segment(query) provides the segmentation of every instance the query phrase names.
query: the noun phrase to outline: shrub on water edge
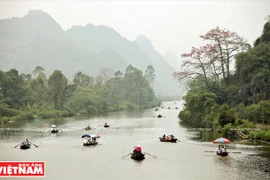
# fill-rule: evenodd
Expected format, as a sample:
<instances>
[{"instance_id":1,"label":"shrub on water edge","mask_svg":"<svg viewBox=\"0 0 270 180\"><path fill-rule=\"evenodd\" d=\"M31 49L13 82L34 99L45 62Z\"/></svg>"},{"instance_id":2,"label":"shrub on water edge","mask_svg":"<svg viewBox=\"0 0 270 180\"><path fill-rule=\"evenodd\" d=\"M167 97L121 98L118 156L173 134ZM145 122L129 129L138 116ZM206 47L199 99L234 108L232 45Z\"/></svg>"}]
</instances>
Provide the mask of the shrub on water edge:
<instances>
[{"instance_id":1,"label":"shrub on water edge","mask_svg":"<svg viewBox=\"0 0 270 180\"><path fill-rule=\"evenodd\" d=\"M58 117L67 117L71 116L72 113L68 112L70 111L64 110L59 110L57 114L58 114Z\"/></svg>"},{"instance_id":2,"label":"shrub on water edge","mask_svg":"<svg viewBox=\"0 0 270 180\"><path fill-rule=\"evenodd\" d=\"M0 117L0 124L4 124L8 123L8 122L10 119L10 117L3 116L5 117Z\"/></svg>"},{"instance_id":3,"label":"shrub on water edge","mask_svg":"<svg viewBox=\"0 0 270 180\"><path fill-rule=\"evenodd\" d=\"M250 131L248 135L249 137L249 138L257 140L270 141L270 131L266 129L267 130L256 130Z\"/></svg>"}]
</instances>

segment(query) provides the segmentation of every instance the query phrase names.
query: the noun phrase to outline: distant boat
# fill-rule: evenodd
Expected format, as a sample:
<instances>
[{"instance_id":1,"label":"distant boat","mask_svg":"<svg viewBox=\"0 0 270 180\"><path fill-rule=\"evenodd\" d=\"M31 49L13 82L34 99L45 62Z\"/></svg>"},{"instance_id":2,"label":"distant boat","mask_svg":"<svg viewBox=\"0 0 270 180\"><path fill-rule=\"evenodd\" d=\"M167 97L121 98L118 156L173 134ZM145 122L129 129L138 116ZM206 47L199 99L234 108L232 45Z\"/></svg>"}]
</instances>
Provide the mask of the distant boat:
<instances>
[{"instance_id":1,"label":"distant boat","mask_svg":"<svg viewBox=\"0 0 270 180\"><path fill-rule=\"evenodd\" d=\"M96 134L94 135L85 134L82 136L83 140L83 145L86 146L97 145L98 143L98 138L100 138L100 136Z\"/></svg>"},{"instance_id":2,"label":"distant boat","mask_svg":"<svg viewBox=\"0 0 270 180\"><path fill-rule=\"evenodd\" d=\"M31 143L27 141L28 142L24 141L23 141L20 146L20 149L29 149L31 147Z\"/></svg>"},{"instance_id":3,"label":"distant boat","mask_svg":"<svg viewBox=\"0 0 270 180\"><path fill-rule=\"evenodd\" d=\"M104 125L105 128L110 127L110 124L109 126L106 122Z\"/></svg>"},{"instance_id":4,"label":"distant boat","mask_svg":"<svg viewBox=\"0 0 270 180\"><path fill-rule=\"evenodd\" d=\"M93 128L89 126L91 125L89 125L85 128L83 129L87 130L91 130Z\"/></svg>"},{"instance_id":5,"label":"distant boat","mask_svg":"<svg viewBox=\"0 0 270 180\"><path fill-rule=\"evenodd\" d=\"M55 126L57 125L52 125L51 128L50 132L53 133L58 133L59 131L59 129Z\"/></svg>"},{"instance_id":6,"label":"distant boat","mask_svg":"<svg viewBox=\"0 0 270 180\"><path fill-rule=\"evenodd\" d=\"M174 139L176 138L172 139L167 139L167 140L162 137L159 137L160 141L163 142L172 142L176 143L178 139Z\"/></svg>"}]
</instances>

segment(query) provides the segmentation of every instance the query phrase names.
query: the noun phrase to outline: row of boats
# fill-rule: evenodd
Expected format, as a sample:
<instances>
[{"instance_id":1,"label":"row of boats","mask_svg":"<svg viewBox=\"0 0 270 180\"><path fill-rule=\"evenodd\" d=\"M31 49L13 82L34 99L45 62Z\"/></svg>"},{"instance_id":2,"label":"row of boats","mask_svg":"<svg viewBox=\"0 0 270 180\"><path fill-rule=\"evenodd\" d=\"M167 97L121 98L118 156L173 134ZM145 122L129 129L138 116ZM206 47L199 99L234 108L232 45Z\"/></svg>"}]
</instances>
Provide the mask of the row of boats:
<instances>
[{"instance_id":1,"label":"row of boats","mask_svg":"<svg viewBox=\"0 0 270 180\"><path fill-rule=\"evenodd\" d=\"M83 144L83 146L93 146L98 144L98 140L100 137L100 135L96 134L91 135L89 134L85 134L81 136ZM145 154L149 154L147 153L143 153L141 152L141 148L140 146L136 146L133 152L127 155L132 155L129 157L135 160L141 160L145 159ZM180 143L180 141L171 134L167 135L164 134L163 136L159 137L160 142L168 142L175 143L179 141ZM28 149L30 148L32 144L36 147L38 147L38 146L28 141L28 139L26 139L15 147L15 148L19 145L20 145L20 149ZM228 156L228 153L225 146L221 148L219 144L219 148L215 151L217 155L222 156ZM225 138L220 138L216 140L212 142L214 143L229 143L230 141ZM57 125L52 125L51 128L51 133L55 133L59 132L59 129L55 126ZM85 130L91 130L91 126L87 127L86 126ZM106 128L110 126L106 122L104 125ZM207 151L205 152L209 152L211 151Z\"/></svg>"},{"instance_id":2,"label":"row of boats","mask_svg":"<svg viewBox=\"0 0 270 180\"><path fill-rule=\"evenodd\" d=\"M56 127L56 125L52 125L50 131L48 132L54 133L58 133L60 131L59 128ZM88 130L90 130L94 128L92 127L89 125L83 129ZM110 125L106 123L104 124L104 128L106 128L110 127Z\"/></svg>"}]
</instances>

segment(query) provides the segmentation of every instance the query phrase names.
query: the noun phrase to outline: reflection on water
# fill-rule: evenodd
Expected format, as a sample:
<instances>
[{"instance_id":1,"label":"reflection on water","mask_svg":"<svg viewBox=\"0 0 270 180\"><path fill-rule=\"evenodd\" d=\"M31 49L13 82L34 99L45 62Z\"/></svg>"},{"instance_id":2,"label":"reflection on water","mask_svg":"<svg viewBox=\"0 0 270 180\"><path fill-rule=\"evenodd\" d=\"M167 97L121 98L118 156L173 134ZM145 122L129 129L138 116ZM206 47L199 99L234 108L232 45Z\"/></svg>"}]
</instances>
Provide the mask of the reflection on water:
<instances>
[{"instance_id":1,"label":"reflection on water","mask_svg":"<svg viewBox=\"0 0 270 180\"><path fill-rule=\"evenodd\" d=\"M163 107L172 107L157 110L153 109L141 111L108 113L103 115L83 117L78 116L70 118L54 119L41 119L37 122L33 120L8 123L0 126L0 159L4 161L30 161L37 160L46 162L46 177L43 179L83 179L104 180L114 179L119 180L148 180L152 179L161 180L177 180L181 179L190 180L215 180L220 178L228 180L265 179L270 179L270 174L269 170L270 162L269 156L270 152L269 146L254 144L244 144L232 143L227 145L228 151L241 151L241 153L230 154L226 157L220 157L213 153L206 153L205 150L215 150L217 145L211 142L216 138L210 130L205 131L197 130L190 130L179 125L177 116L180 110L176 110L175 107L182 107L182 103L165 102ZM142 151L158 157L156 158L146 155L145 161L137 162L129 157L120 158L127 154L131 153L135 145L142 145ZM99 145L87 147L82 145L81 135L86 134L100 134ZM13 147L26 138L40 147L37 148L33 146L29 149L24 151ZM165 143L159 141L159 137L164 134L172 134L181 141L177 143ZM48 133L52 124L57 125L63 132L55 134ZM87 132L83 128L89 124L95 128ZM167 118L153 118L162 113ZM103 128L105 122L111 125L110 128Z\"/></svg>"}]
</instances>

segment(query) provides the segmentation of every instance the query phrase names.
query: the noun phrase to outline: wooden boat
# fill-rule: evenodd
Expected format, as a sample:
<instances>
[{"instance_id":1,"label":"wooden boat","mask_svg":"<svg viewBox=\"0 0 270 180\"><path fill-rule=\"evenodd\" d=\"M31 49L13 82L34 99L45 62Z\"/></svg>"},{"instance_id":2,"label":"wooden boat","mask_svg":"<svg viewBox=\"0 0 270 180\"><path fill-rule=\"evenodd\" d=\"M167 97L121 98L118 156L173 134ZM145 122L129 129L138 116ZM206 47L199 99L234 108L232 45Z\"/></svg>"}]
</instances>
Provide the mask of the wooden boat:
<instances>
[{"instance_id":1,"label":"wooden boat","mask_svg":"<svg viewBox=\"0 0 270 180\"><path fill-rule=\"evenodd\" d=\"M158 118L162 118L162 115L160 114L156 117Z\"/></svg>"},{"instance_id":2,"label":"wooden boat","mask_svg":"<svg viewBox=\"0 0 270 180\"><path fill-rule=\"evenodd\" d=\"M29 149L31 146L32 145L28 142L29 143L23 142L22 142L20 146L20 149Z\"/></svg>"},{"instance_id":3,"label":"wooden boat","mask_svg":"<svg viewBox=\"0 0 270 180\"><path fill-rule=\"evenodd\" d=\"M226 151L218 152L217 150L216 154L220 156L228 156L228 152Z\"/></svg>"},{"instance_id":4,"label":"wooden boat","mask_svg":"<svg viewBox=\"0 0 270 180\"><path fill-rule=\"evenodd\" d=\"M136 153L132 153L131 156L131 158L135 160L140 161L145 159L145 155L142 153L138 154Z\"/></svg>"},{"instance_id":5,"label":"wooden boat","mask_svg":"<svg viewBox=\"0 0 270 180\"><path fill-rule=\"evenodd\" d=\"M89 140L85 142L82 144L85 146L97 145L99 143L96 141L91 141Z\"/></svg>"},{"instance_id":6,"label":"wooden boat","mask_svg":"<svg viewBox=\"0 0 270 180\"><path fill-rule=\"evenodd\" d=\"M87 130L91 130L92 128L93 127L89 127L89 126L83 129Z\"/></svg>"},{"instance_id":7,"label":"wooden boat","mask_svg":"<svg viewBox=\"0 0 270 180\"><path fill-rule=\"evenodd\" d=\"M98 144L98 140L96 139L100 138L100 136L96 134L97 135L92 135L86 134L82 136L83 140L83 145L86 146L97 145Z\"/></svg>"},{"instance_id":8,"label":"wooden boat","mask_svg":"<svg viewBox=\"0 0 270 180\"><path fill-rule=\"evenodd\" d=\"M176 143L178 139L175 139L177 138L167 140L162 137L159 137L160 141L163 142L175 142Z\"/></svg>"},{"instance_id":9,"label":"wooden boat","mask_svg":"<svg viewBox=\"0 0 270 180\"><path fill-rule=\"evenodd\" d=\"M110 127L110 124L109 126L106 122L104 125L105 128Z\"/></svg>"}]
</instances>

